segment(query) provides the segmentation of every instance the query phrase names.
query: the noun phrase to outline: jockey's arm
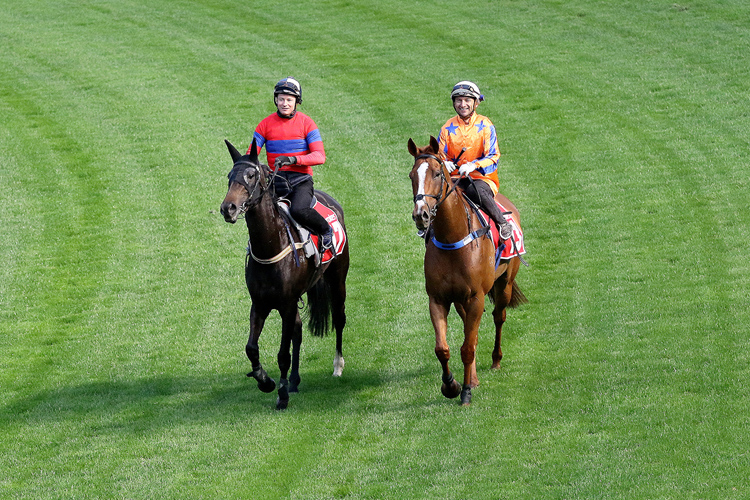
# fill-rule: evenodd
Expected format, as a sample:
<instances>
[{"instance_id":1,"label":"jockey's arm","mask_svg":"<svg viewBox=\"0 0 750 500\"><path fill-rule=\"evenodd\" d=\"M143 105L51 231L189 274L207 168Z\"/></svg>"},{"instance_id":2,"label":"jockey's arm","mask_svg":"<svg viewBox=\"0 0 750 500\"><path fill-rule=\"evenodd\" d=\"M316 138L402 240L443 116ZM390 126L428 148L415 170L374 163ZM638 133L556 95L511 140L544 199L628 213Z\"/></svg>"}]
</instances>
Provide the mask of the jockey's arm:
<instances>
[{"instance_id":1,"label":"jockey's arm","mask_svg":"<svg viewBox=\"0 0 750 500\"><path fill-rule=\"evenodd\" d=\"M296 156L296 164L304 166L313 166L325 164L326 158L324 147L322 141L317 141L309 144L309 153Z\"/></svg>"}]
</instances>

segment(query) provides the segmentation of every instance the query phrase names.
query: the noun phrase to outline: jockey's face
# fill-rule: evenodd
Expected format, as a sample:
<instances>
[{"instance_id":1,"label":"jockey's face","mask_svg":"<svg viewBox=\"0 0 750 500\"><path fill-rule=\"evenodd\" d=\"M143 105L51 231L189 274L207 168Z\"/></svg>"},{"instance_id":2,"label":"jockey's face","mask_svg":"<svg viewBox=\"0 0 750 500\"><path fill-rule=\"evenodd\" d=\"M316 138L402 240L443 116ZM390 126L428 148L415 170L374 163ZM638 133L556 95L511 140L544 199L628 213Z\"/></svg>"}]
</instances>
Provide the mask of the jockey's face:
<instances>
[{"instance_id":1,"label":"jockey's face","mask_svg":"<svg viewBox=\"0 0 750 500\"><path fill-rule=\"evenodd\" d=\"M465 96L456 96L453 101L454 108L459 117L464 120L468 120L471 116L475 110L476 106L476 102L474 98Z\"/></svg>"},{"instance_id":2,"label":"jockey's face","mask_svg":"<svg viewBox=\"0 0 750 500\"><path fill-rule=\"evenodd\" d=\"M279 114L286 117L291 116L295 110L296 104L296 97L291 95L285 94L278 94L276 97L276 103Z\"/></svg>"}]
</instances>

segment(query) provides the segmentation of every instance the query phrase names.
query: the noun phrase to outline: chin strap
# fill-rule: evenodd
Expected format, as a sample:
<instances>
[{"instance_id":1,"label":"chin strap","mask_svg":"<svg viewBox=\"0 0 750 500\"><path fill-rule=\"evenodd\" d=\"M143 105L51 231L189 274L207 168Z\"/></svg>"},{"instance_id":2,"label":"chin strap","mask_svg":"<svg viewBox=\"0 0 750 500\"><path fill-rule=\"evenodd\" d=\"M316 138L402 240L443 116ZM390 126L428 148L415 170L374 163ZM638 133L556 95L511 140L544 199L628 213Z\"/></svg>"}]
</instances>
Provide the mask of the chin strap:
<instances>
[{"instance_id":1,"label":"chin strap","mask_svg":"<svg viewBox=\"0 0 750 500\"><path fill-rule=\"evenodd\" d=\"M291 119L295 116L297 111L296 106L294 110L289 116L282 115L278 109L277 110L277 114L280 118L285 119Z\"/></svg>"}]
</instances>

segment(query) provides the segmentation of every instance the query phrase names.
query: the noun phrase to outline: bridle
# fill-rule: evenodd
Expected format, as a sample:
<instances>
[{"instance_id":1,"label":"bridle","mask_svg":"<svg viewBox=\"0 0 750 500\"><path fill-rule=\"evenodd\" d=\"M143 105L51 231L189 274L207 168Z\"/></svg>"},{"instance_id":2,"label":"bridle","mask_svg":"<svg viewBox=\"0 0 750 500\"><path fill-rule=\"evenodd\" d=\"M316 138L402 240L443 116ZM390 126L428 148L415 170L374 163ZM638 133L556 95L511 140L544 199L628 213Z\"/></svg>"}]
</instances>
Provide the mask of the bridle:
<instances>
[{"instance_id":1,"label":"bridle","mask_svg":"<svg viewBox=\"0 0 750 500\"><path fill-rule=\"evenodd\" d=\"M257 196L257 200L253 205L257 205L263 197L273 186L273 182L278 172L278 168L275 169L269 179L266 179L266 175L263 169L263 166L248 160L240 159L234 163L233 167L228 175L230 187L232 182L238 183L244 187L249 196L238 209L237 219L241 217L251 208L252 201L256 198L255 194L260 185L260 192ZM273 264L280 261L294 250L298 250L304 247L304 243L295 242L288 225L285 220L284 222L288 237L291 243L275 256L268 259L263 259L258 257L253 254L250 244L248 244L247 253L247 259L251 258L261 264ZM245 172L251 168L255 169L257 175L252 187L246 180ZM295 261L298 267L300 264L298 256L294 253Z\"/></svg>"},{"instance_id":2,"label":"bridle","mask_svg":"<svg viewBox=\"0 0 750 500\"><path fill-rule=\"evenodd\" d=\"M429 210L432 217L435 217L439 207L455 190L458 184L458 179L455 183L450 183L446 177L444 172L445 166L444 161L435 155L428 153L422 153L415 157L415 160L418 160L428 158L437 161L440 165L441 187L439 195L425 194L418 194L414 196L413 202L416 203L426 198L434 198L436 201L435 205ZM442 187L446 184L451 184L450 188L446 190Z\"/></svg>"},{"instance_id":3,"label":"bridle","mask_svg":"<svg viewBox=\"0 0 750 500\"><path fill-rule=\"evenodd\" d=\"M415 160L430 158L436 161L440 164L441 187L439 195L421 194L414 195L414 203L429 197L436 199L435 205L428 210L432 219L434 219L441 204L445 202L456 189L463 176L459 177L455 182L450 182L445 175L445 162L435 155L428 153L422 153L415 157ZM467 198L468 206L465 202L463 206L466 213L469 230L471 232L471 212L468 207L474 205ZM435 245L442 249L454 249L455 244L442 244L436 240L433 235L433 241ZM470 233L468 237L470 241L484 234L475 231ZM466 238L460 242L462 245L466 243ZM464 147L459 157L466 151ZM447 188L443 187L447 184L451 185ZM484 229L488 229L487 225Z\"/></svg>"},{"instance_id":4,"label":"bridle","mask_svg":"<svg viewBox=\"0 0 750 500\"><path fill-rule=\"evenodd\" d=\"M268 191L268 187L271 183L263 183L266 185L261 185L261 178L265 179L261 166L246 160L239 160L234 163L233 167L228 176L229 183L235 182L243 186L246 190L248 194L248 199L243 202L239 209L237 216L239 218L245 214L250 207L250 204L254 197L256 191L260 184L260 191L259 198L262 198L264 194ZM246 179L245 172L250 168L254 168L257 173L252 189Z\"/></svg>"}]
</instances>

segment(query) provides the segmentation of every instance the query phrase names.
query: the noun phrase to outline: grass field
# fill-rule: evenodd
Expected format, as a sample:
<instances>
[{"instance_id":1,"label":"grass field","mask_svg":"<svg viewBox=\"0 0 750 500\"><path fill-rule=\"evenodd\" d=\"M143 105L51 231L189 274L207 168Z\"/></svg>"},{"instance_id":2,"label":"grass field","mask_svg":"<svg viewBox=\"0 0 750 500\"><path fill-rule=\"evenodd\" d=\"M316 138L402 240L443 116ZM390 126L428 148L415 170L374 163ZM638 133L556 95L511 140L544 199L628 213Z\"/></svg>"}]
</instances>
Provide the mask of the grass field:
<instances>
[{"instance_id":1,"label":"grass field","mask_svg":"<svg viewBox=\"0 0 750 500\"><path fill-rule=\"evenodd\" d=\"M257 1L30 0L1 3L0 20L0 498L447 499L749 499L750 451L750 246L750 8L745 1L476 1L314 0L292 4ZM226 224L218 213L231 163L223 139L245 148L258 121L273 111L272 84L288 74L302 81L303 111L317 120L329 160L315 172L316 186L336 196L345 208L352 253L342 379L331 378L334 342L304 334L301 389L284 412L274 411L275 395L261 394L245 376L249 302L242 275L246 230ZM422 271L423 246L411 221L408 138L423 146L452 113L448 91L463 78L477 82L487 98L480 108L498 128L502 190L521 210L530 265L517 278L530 302L507 315L502 370L491 373L492 317L483 320L478 353L479 386L468 409L442 397ZM280 322L273 316L261 339L261 360L275 379ZM449 338L458 370L458 317L453 313Z\"/></svg>"}]
</instances>

